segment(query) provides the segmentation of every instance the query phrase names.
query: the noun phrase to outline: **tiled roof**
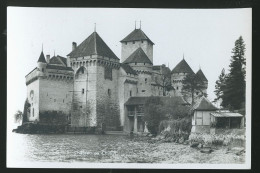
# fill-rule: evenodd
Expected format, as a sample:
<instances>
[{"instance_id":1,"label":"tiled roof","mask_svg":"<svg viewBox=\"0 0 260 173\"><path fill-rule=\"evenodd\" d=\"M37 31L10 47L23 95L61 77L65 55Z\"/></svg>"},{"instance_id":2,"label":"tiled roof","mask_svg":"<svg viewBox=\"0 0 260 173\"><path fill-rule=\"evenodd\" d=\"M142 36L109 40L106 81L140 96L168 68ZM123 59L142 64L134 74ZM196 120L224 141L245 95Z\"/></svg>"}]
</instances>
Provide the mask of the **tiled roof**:
<instances>
[{"instance_id":1,"label":"tiled roof","mask_svg":"<svg viewBox=\"0 0 260 173\"><path fill-rule=\"evenodd\" d=\"M243 115L238 113L228 112L216 112L212 113L209 113L215 117L243 117Z\"/></svg>"},{"instance_id":2,"label":"tiled roof","mask_svg":"<svg viewBox=\"0 0 260 173\"><path fill-rule=\"evenodd\" d=\"M58 55L57 56L53 56L50 60L50 63L48 64L54 64L52 65L56 64L64 66L67 66L66 58L62 57Z\"/></svg>"},{"instance_id":3,"label":"tiled roof","mask_svg":"<svg viewBox=\"0 0 260 173\"><path fill-rule=\"evenodd\" d=\"M86 39L70 53L69 52L68 56L73 57L80 57L94 55L98 55L107 57L115 59L119 59L107 45L98 34L97 32L94 32Z\"/></svg>"},{"instance_id":4,"label":"tiled roof","mask_svg":"<svg viewBox=\"0 0 260 173\"><path fill-rule=\"evenodd\" d=\"M188 105L188 103L180 96L170 97L156 96L152 96L154 97L158 97L160 98L162 102L167 103L165 102L169 102L169 100L173 100L176 104L177 103L184 105ZM141 105L145 104L146 100L150 97L130 97L126 103L124 104L127 105Z\"/></svg>"},{"instance_id":5,"label":"tiled roof","mask_svg":"<svg viewBox=\"0 0 260 173\"><path fill-rule=\"evenodd\" d=\"M45 57L42 51L40 55L40 56L37 62L47 63L45 59Z\"/></svg>"},{"instance_id":6,"label":"tiled roof","mask_svg":"<svg viewBox=\"0 0 260 173\"><path fill-rule=\"evenodd\" d=\"M208 99L203 96L202 96L195 104L192 109L195 110L217 110L219 109L215 107Z\"/></svg>"},{"instance_id":7,"label":"tiled roof","mask_svg":"<svg viewBox=\"0 0 260 173\"><path fill-rule=\"evenodd\" d=\"M183 59L180 63L178 63L172 71L172 73L193 73L194 74L193 70L191 69L187 62Z\"/></svg>"},{"instance_id":8,"label":"tiled roof","mask_svg":"<svg viewBox=\"0 0 260 173\"><path fill-rule=\"evenodd\" d=\"M48 69L52 69L63 70L72 71L74 70L70 67L61 66L55 65L47 64L46 68Z\"/></svg>"},{"instance_id":9,"label":"tiled roof","mask_svg":"<svg viewBox=\"0 0 260 173\"><path fill-rule=\"evenodd\" d=\"M122 40L119 42L124 42L135 41L146 40L150 42L152 44L154 44L148 37L141 29L136 29L133 31Z\"/></svg>"},{"instance_id":10,"label":"tiled roof","mask_svg":"<svg viewBox=\"0 0 260 173\"><path fill-rule=\"evenodd\" d=\"M123 69L124 69L126 73L128 73L136 75L138 74L132 69L133 68L126 64L121 64L123 63L120 64Z\"/></svg>"},{"instance_id":11,"label":"tiled roof","mask_svg":"<svg viewBox=\"0 0 260 173\"><path fill-rule=\"evenodd\" d=\"M201 69L199 69L199 70L196 74L197 77L203 81L208 81Z\"/></svg>"},{"instance_id":12,"label":"tiled roof","mask_svg":"<svg viewBox=\"0 0 260 173\"><path fill-rule=\"evenodd\" d=\"M152 64L151 60L150 60L141 47L140 47L130 55L123 63L136 63L134 62L139 63L148 63Z\"/></svg>"}]
</instances>

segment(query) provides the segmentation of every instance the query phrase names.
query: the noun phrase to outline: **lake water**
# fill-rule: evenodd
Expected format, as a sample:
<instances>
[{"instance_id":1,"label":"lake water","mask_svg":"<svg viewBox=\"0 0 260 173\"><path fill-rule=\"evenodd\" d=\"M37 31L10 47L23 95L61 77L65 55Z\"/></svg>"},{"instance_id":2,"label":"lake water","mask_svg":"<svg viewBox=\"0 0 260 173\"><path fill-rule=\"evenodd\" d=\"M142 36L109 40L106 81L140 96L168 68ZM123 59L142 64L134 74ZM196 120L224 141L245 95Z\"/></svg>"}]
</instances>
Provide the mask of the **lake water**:
<instances>
[{"instance_id":1,"label":"lake water","mask_svg":"<svg viewBox=\"0 0 260 173\"><path fill-rule=\"evenodd\" d=\"M98 135L76 134L54 134L42 135L22 134L13 133L8 134L7 159L8 167L43 167L44 163L56 163L69 164L68 168L74 163L84 163L83 167L89 167L90 164L101 163L105 164L110 163L134 163L143 164L152 163L169 164L167 163L176 164L198 163L209 164L215 163L222 164L231 163L235 164L240 163L244 163L245 159L245 156L238 156L231 153L227 153L225 148L216 150L211 154L202 153L198 150L190 147L189 145L185 145L173 143L151 143L143 137L134 137L119 135ZM58 164L53 164L54 168Z\"/></svg>"}]
</instances>

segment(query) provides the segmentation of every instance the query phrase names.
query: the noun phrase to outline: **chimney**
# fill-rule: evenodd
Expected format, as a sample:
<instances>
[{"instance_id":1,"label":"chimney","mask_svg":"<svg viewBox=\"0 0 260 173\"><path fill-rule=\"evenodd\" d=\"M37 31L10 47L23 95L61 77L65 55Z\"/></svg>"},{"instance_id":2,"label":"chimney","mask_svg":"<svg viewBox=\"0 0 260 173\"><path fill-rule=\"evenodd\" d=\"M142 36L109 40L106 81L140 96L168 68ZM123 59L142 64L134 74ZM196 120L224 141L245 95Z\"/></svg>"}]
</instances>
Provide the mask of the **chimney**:
<instances>
[{"instance_id":1,"label":"chimney","mask_svg":"<svg viewBox=\"0 0 260 173\"><path fill-rule=\"evenodd\" d=\"M76 42L72 42L72 51L75 50L76 46L77 48L77 43Z\"/></svg>"},{"instance_id":2,"label":"chimney","mask_svg":"<svg viewBox=\"0 0 260 173\"><path fill-rule=\"evenodd\" d=\"M50 61L50 55L46 55L46 62L49 63Z\"/></svg>"}]
</instances>

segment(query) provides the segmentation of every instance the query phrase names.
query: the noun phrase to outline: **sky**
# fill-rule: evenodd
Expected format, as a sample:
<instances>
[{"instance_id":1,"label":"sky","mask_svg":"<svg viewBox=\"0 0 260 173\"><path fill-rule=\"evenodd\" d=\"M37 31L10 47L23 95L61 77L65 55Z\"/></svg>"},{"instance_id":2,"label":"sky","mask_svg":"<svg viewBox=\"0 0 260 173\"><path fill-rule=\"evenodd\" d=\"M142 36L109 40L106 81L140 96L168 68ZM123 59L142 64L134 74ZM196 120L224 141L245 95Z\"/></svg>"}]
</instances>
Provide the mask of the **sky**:
<instances>
[{"instance_id":1,"label":"sky","mask_svg":"<svg viewBox=\"0 0 260 173\"><path fill-rule=\"evenodd\" d=\"M42 8L8 7L7 14L7 110L8 115L12 115L18 110L23 111L23 107L26 96L26 92L25 76L37 66L37 61L40 55L42 48L45 55L50 54L52 58L54 54L66 57L72 50L72 42L77 42L78 45L90 35L94 32L94 23L96 23L96 30L101 37L117 56L121 57L121 40L134 30L135 26L135 21L138 21L135 27L140 28L140 19L141 21L141 28L146 34L155 44L153 50L153 57L154 65L166 64L172 70L183 58L183 56L195 73L201 68L208 80L208 99L213 101L216 96L214 95L215 83L224 67L227 72L232 53L231 52L235 42L242 35L246 45L246 51L245 55L247 62L251 62L251 56L252 14L251 9L149 9L81 8Z\"/></svg>"}]
</instances>

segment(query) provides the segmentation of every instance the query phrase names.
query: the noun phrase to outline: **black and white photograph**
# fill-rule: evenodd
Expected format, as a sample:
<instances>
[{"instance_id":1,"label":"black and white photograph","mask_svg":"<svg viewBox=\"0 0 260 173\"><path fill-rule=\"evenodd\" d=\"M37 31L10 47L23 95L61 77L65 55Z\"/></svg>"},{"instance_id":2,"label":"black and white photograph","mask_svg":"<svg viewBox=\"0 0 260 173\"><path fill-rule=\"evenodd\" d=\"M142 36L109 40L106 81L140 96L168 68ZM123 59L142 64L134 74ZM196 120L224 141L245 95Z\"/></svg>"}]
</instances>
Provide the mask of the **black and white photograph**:
<instances>
[{"instance_id":1,"label":"black and white photograph","mask_svg":"<svg viewBox=\"0 0 260 173\"><path fill-rule=\"evenodd\" d=\"M8 168L123 168L198 169L251 169L251 102L252 48L252 8L198 9L122 8L64 8L34 7L7 7L7 150L6 163Z\"/></svg>"}]
</instances>

